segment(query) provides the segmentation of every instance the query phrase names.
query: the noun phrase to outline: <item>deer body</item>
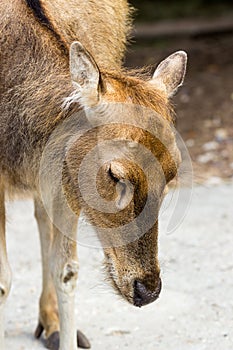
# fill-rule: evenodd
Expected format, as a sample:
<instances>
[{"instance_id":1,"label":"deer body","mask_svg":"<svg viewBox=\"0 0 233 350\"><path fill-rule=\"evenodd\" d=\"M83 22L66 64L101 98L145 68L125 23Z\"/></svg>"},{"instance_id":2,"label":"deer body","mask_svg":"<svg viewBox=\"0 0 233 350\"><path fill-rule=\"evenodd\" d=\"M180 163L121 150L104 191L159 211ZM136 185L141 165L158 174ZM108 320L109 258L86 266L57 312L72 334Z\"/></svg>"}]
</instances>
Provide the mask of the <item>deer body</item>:
<instances>
[{"instance_id":1,"label":"deer body","mask_svg":"<svg viewBox=\"0 0 233 350\"><path fill-rule=\"evenodd\" d=\"M125 139L130 149L138 142L151 149L154 154L159 157L165 180L157 181L156 185L151 181L152 192L161 199L166 184L175 175L179 161L179 155L174 136L169 127L172 120L168 98L182 82L185 70L186 56L183 52L178 52L161 63L150 81L127 75L121 68L127 34L130 28L130 8L125 0L114 2L110 0L98 1L71 0L11 1L3 0L0 5L1 20L0 57L1 66L0 85L0 284L0 349L4 349L3 308L10 289L11 275L6 249L5 226L5 194L30 193L34 198L35 212L41 239L43 271L43 289L40 301L39 325L36 332L37 338L45 330L48 347L57 350L73 350L77 348L77 336L75 331L74 308L75 287L78 274L78 262L76 252L76 234L77 220L81 210L85 212L90 221L108 229L116 227L119 222L126 223L137 215L145 204L146 198L143 174L132 166L132 157L126 159L116 151L114 159L99 165L100 184L98 188L107 201L113 202L120 211L118 218L111 214L102 213L88 206L83 199L77 183L77 174L85 152L100 140ZM141 306L156 299L161 289L157 256L157 220L147 231L145 235L136 240L125 242L121 230L103 242L106 259L106 269L112 279L113 285L125 299L137 306ZM46 166L45 186L48 190L49 210L45 207L41 193L41 163L42 155L54 131L76 114L81 112L75 130L90 129L84 136L67 147L66 138L61 135L52 146L55 155L63 157L61 184L51 171L58 162L56 158L49 158ZM112 124L103 126L94 123L116 103L111 114L113 119L123 112L123 120L129 120L132 124L136 117L150 129L151 119L146 112L143 121L136 107L150 108L162 117L158 122L169 145L169 152L150 138L148 134L132 125L127 128ZM137 186L133 201L126 205L127 199L131 193L130 181ZM79 346L88 347L88 341L79 333L78 340ZM104 156L99 146L97 164ZM140 227L136 224L134 232L140 232ZM145 166L150 173L150 165L148 161ZM50 187L52 177L52 183L60 187ZM91 165L86 174L92 171ZM117 242L117 248L111 247Z\"/></svg>"}]
</instances>

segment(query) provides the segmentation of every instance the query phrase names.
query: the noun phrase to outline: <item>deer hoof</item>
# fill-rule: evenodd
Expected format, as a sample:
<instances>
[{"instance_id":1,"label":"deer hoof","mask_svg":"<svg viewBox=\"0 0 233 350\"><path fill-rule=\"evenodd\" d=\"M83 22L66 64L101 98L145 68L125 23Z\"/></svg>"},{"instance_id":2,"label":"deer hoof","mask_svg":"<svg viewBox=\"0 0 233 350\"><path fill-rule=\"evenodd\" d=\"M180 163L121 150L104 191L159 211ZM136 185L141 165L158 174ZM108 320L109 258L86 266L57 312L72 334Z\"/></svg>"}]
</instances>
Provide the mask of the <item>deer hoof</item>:
<instances>
[{"instance_id":1,"label":"deer hoof","mask_svg":"<svg viewBox=\"0 0 233 350\"><path fill-rule=\"evenodd\" d=\"M91 345L89 341L85 335L80 331L78 329L77 334L77 342L78 348L86 349L90 349L91 347Z\"/></svg>"},{"instance_id":2,"label":"deer hoof","mask_svg":"<svg viewBox=\"0 0 233 350\"><path fill-rule=\"evenodd\" d=\"M34 335L36 339L39 339L41 336L44 330L44 329L43 325L39 322L39 323L35 331Z\"/></svg>"},{"instance_id":3,"label":"deer hoof","mask_svg":"<svg viewBox=\"0 0 233 350\"><path fill-rule=\"evenodd\" d=\"M44 344L47 349L54 350L59 350L59 332L57 331L53 333L47 338L48 339L43 340ZM89 341L85 335L79 330L77 330L77 344L78 348L86 349L90 349L91 347L91 345ZM36 329L35 334L35 338L39 339L41 336L44 330L43 324L39 323Z\"/></svg>"},{"instance_id":4,"label":"deer hoof","mask_svg":"<svg viewBox=\"0 0 233 350\"><path fill-rule=\"evenodd\" d=\"M46 348L48 349L55 350L59 350L59 332L57 331L53 333L46 339L45 344Z\"/></svg>"},{"instance_id":5,"label":"deer hoof","mask_svg":"<svg viewBox=\"0 0 233 350\"><path fill-rule=\"evenodd\" d=\"M54 333L50 335L50 337L46 340L45 345L47 349L54 350L59 350L59 332L54 332ZM90 349L91 346L90 343L86 337L82 332L78 330L77 333L77 344L78 348L86 349Z\"/></svg>"}]
</instances>

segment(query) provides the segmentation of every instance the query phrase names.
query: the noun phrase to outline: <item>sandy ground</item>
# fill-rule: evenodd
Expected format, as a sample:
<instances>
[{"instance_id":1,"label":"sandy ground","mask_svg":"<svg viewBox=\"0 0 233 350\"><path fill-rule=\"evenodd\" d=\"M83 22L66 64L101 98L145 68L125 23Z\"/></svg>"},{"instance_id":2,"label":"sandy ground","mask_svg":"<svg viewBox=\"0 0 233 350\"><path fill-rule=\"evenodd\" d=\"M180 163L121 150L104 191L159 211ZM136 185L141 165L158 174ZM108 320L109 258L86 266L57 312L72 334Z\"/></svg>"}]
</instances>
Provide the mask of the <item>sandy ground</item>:
<instances>
[{"instance_id":1,"label":"sandy ground","mask_svg":"<svg viewBox=\"0 0 233 350\"><path fill-rule=\"evenodd\" d=\"M172 208L168 208L161 217L160 250L163 280L163 290L158 301L141 309L135 308L120 299L105 282L101 267L103 255L101 250L79 246L80 266L80 275L77 293L77 325L91 340L93 349L98 350L112 349L157 350L233 350L233 302L232 293L233 287L232 232L233 222L232 209L233 183L212 187L194 187L190 208L183 222L176 231L169 235L164 232L167 219ZM33 216L32 202L18 201L8 205L8 243L10 260L13 271L13 284L6 311L6 349L15 350L43 349L41 343L33 339L33 332L37 323L38 302L41 286L41 272L37 228Z\"/></svg>"}]
</instances>

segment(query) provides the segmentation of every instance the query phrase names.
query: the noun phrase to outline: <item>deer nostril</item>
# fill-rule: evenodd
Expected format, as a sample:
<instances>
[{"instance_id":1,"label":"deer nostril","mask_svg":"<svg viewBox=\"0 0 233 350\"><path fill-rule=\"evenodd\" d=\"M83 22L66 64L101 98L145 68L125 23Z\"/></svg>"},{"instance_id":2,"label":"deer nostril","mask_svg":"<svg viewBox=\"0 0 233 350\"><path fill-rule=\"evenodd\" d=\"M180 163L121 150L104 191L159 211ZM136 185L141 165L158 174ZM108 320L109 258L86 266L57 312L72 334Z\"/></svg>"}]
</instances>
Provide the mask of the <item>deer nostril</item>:
<instances>
[{"instance_id":1,"label":"deer nostril","mask_svg":"<svg viewBox=\"0 0 233 350\"><path fill-rule=\"evenodd\" d=\"M162 287L162 283L160 278L159 278L156 289L154 291L148 290L146 286L140 281L136 280L134 282L134 305L140 307L148 304L154 301L158 298Z\"/></svg>"}]
</instances>

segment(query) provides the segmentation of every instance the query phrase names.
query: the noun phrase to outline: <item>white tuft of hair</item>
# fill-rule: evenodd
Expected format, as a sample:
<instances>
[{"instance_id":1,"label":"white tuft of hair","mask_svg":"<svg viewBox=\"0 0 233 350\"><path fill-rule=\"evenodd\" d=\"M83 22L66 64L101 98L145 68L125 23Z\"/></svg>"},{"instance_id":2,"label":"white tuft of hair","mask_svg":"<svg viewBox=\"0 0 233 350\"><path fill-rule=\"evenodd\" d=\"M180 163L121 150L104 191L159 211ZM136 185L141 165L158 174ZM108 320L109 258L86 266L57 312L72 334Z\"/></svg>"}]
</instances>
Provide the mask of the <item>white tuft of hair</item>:
<instances>
[{"instance_id":1,"label":"white tuft of hair","mask_svg":"<svg viewBox=\"0 0 233 350\"><path fill-rule=\"evenodd\" d=\"M81 93L80 89L77 89L75 90L67 97L63 99L62 105L62 109L67 110L68 110L70 106L74 103L78 103L80 104L82 96Z\"/></svg>"}]
</instances>

